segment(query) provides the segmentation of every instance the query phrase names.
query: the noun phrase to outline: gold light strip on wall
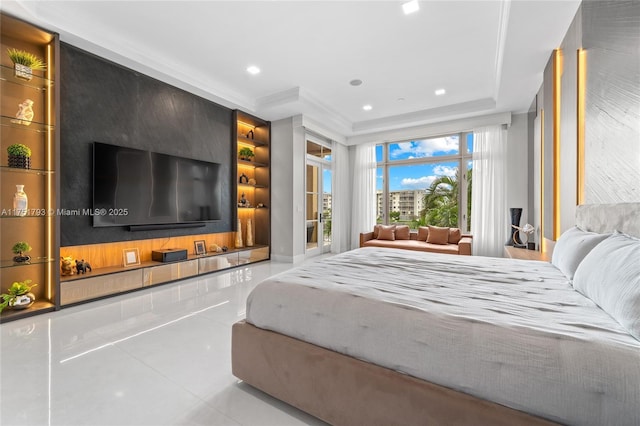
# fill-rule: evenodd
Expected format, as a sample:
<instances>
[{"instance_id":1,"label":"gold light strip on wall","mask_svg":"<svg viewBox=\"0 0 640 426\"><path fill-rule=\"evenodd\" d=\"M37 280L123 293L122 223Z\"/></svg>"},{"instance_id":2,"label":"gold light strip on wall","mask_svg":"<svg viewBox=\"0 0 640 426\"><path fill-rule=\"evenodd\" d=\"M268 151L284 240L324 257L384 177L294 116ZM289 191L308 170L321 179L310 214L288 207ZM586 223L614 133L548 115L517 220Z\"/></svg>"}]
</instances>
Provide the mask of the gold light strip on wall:
<instances>
[{"instance_id":1,"label":"gold light strip on wall","mask_svg":"<svg viewBox=\"0 0 640 426\"><path fill-rule=\"evenodd\" d=\"M53 50L51 44L48 44L46 50L47 61L46 78L46 114L45 126L47 126L46 133L46 168L48 172L46 176L46 189L45 202L47 211L46 220L46 239L47 257L51 258L55 252L54 247L53 229L54 225L53 204L54 193L55 187L53 174L50 172L55 169L53 160L54 156L53 149L53 136L54 130L50 127L54 124L53 117L53 105L54 99L53 88L51 83L53 79ZM47 300L52 300L53 294L52 287L54 279L53 265L58 263L49 262L46 268L46 283L47 288L46 293Z\"/></svg>"},{"instance_id":2,"label":"gold light strip on wall","mask_svg":"<svg viewBox=\"0 0 640 426\"><path fill-rule=\"evenodd\" d=\"M585 203L585 106L586 84L586 51L583 49L578 49L577 54L577 198L577 205L581 205Z\"/></svg>"},{"instance_id":3,"label":"gold light strip on wall","mask_svg":"<svg viewBox=\"0 0 640 426\"><path fill-rule=\"evenodd\" d=\"M544 109L540 109L540 135L541 144L540 167L540 250L543 254L546 252L546 246L544 234L544 223L545 217L544 213L545 209L544 201L545 183L544 175L545 165L544 157L545 153L544 148L544 125Z\"/></svg>"},{"instance_id":4,"label":"gold light strip on wall","mask_svg":"<svg viewBox=\"0 0 640 426\"><path fill-rule=\"evenodd\" d=\"M237 122L239 125L243 125L250 128L255 129L256 127L255 125L239 120L237 120Z\"/></svg>"},{"instance_id":5,"label":"gold light strip on wall","mask_svg":"<svg viewBox=\"0 0 640 426\"><path fill-rule=\"evenodd\" d=\"M552 88L553 106L553 121L552 125L553 135L553 222L552 237L554 241L557 241L560 235L561 227L560 222L560 194L560 130L561 108L561 81L563 64L562 63L562 51L559 49L554 50L553 71L553 84Z\"/></svg>"}]
</instances>

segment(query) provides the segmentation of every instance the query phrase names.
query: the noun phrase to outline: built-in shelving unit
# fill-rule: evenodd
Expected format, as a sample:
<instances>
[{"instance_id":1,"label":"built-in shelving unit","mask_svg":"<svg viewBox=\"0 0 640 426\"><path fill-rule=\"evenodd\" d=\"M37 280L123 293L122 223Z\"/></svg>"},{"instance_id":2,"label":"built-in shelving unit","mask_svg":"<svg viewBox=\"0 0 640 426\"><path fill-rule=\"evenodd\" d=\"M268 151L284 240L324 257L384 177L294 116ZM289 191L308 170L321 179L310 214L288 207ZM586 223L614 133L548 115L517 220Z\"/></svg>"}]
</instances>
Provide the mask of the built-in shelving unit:
<instances>
[{"instance_id":1,"label":"built-in shelving unit","mask_svg":"<svg viewBox=\"0 0 640 426\"><path fill-rule=\"evenodd\" d=\"M57 172L60 163L57 155L59 138L57 113L59 96L57 87L54 83L58 73L58 62L59 42L57 34L50 33L17 19L1 14L0 30L0 183L0 292L5 293L12 283L29 279L38 284L32 289L37 301L28 308L20 310L5 308L0 317L0 323L53 310L59 306L58 250L59 246L57 208L59 181ZM33 78L27 80L15 76L14 65L6 51L11 48L27 51L44 60L47 66L45 71L33 71ZM27 145L32 152L30 169L8 167L7 147L17 143ZM16 215L13 209L13 196L16 191L16 185L24 185L24 190L28 197L28 210L25 216ZM13 263L12 245L20 241L26 241L33 249L27 253L32 259L27 263ZM19 120L16 117L19 105L28 99L33 101L32 108L34 113L32 121Z\"/></svg>"},{"instance_id":2,"label":"built-in shelving unit","mask_svg":"<svg viewBox=\"0 0 640 426\"><path fill-rule=\"evenodd\" d=\"M31 306L22 310L6 308L0 316L2 322L50 311L71 305L178 280L270 259L270 123L240 111L233 112L231 149L233 158L230 184L238 197L232 210L233 232L227 232L171 237L172 247L187 248L190 254L187 259L171 263L150 261L152 251L168 247L166 238L60 247L59 190L60 186L59 65L60 44L58 36L16 19L2 14L0 53L0 213L0 292L5 293L14 281L30 280L38 284L32 291L37 299ZM42 58L48 67L43 71L33 70L33 78L26 80L16 77L13 63L6 51L10 48L24 50ZM15 143L26 144L32 151L30 168L24 169L9 167L7 148ZM90 262L94 268L85 274L60 277L60 255ZM21 216L12 208L16 185L23 185L29 201L27 215ZM14 263L12 247L18 241L27 241L33 249L27 254L32 257L28 263ZM122 266L122 251L133 247L139 250L140 264L130 267ZM17 117L19 106L26 100L32 100L33 118ZM195 242L206 243L206 254L197 255L191 250ZM249 148L254 155L247 158L240 158L240 148ZM238 179L243 173L245 177L241 183ZM223 245L227 251L217 252ZM239 205L243 193L245 202Z\"/></svg>"},{"instance_id":3,"label":"built-in shelving unit","mask_svg":"<svg viewBox=\"0 0 640 426\"><path fill-rule=\"evenodd\" d=\"M236 125L234 134L235 148L237 153L236 182L238 204L236 222L241 227L242 245L246 247L248 231L253 233L253 244L269 247L271 222L270 217L271 198L270 183L270 123L240 111L235 111L234 118ZM254 156L249 159L241 158L241 151L244 147L251 150ZM249 182L243 182L246 178ZM251 230L247 229L251 225Z\"/></svg>"}]
</instances>

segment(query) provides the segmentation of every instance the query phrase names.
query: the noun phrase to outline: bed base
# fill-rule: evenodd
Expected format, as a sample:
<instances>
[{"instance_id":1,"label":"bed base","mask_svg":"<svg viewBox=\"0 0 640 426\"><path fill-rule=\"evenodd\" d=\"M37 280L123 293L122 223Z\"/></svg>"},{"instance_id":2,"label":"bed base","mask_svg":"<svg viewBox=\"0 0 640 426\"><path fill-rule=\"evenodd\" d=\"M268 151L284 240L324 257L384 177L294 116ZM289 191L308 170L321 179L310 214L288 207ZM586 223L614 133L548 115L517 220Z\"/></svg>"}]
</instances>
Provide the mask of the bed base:
<instances>
[{"instance_id":1,"label":"bed base","mask_svg":"<svg viewBox=\"0 0 640 426\"><path fill-rule=\"evenodd\" d=\"M262 391L333 425L497 425L552 425L556 424L538 417L437 385L369 363L274 332L258 328L241 320L232 327L232 371L235 376Z\"/></svg>"}]
</instances>

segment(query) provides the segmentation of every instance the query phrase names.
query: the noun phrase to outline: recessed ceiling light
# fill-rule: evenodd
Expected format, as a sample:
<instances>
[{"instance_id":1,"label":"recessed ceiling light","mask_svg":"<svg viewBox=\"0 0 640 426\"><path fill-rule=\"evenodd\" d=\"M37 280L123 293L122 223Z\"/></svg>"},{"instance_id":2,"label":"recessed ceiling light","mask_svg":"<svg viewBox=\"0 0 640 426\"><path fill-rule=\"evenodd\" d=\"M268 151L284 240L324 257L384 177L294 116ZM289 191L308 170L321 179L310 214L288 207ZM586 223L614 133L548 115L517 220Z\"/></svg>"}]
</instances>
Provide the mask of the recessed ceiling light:
<instances>
[{"instance_id":1,"label":"recessed ceiling light","mask_svg":"<svg viewBox=\"0 0 640 426\"><path fill-rule=\"evenodd\" d=\"M364 105L363 108L365 111L369 111L372 110L372 106L368 104L366 105Z\"/></svg>"},{"instance_id":2,"label":"recessed ceiling light","mask_svg":"<svg viewBox=\"0 0 640 426\"><path fill-rule=\"evenodd\" d=\"M397 98L397 101L402 102L400 101L405 101L405 98L404 97L401 97Z\"/></svg>"},{"instance_id":3,"label":"recessed ceiling light","mask_svg":"<svg viewBox=\"0 0 640 426\"><path fill-rule=\"evenodd\" d=\"M350 86L351 85L354 86L358 86L362 84L363 83L362 80L356 79L349 81Z\"/></svg>"},{"instance_id":4,"label":"recessed ceiling light","mask_svg":"<svg viewBox=\"0 0 640 426\"><path fill-rule=\"evenodd\" d=\"M260 73L260 68L254 65L247 67L246 71L253 75Z\"/></svg>"},{"instance_id":5,"label":"recessed ceiling light","mask_svg":"<svg viewBox=\"0 0 640 426\"><path fill-rule=\"evenodd\" d=\"M407 15L418 11L419 9L419 5L418 0L412 0L402 4L402 7L405 15Z\"/></svg>"},{"instance_id":6,"label":"recessed ceiling light","mask_svg":"<svg viewBox=\"0 0 640 426\"><path fill-rule=\"evenodd\" d=\"M445 94L446 92L446 90L444 89L439 89L435 90L435 95L440 96Z\"/></svg>"}]
</instances>

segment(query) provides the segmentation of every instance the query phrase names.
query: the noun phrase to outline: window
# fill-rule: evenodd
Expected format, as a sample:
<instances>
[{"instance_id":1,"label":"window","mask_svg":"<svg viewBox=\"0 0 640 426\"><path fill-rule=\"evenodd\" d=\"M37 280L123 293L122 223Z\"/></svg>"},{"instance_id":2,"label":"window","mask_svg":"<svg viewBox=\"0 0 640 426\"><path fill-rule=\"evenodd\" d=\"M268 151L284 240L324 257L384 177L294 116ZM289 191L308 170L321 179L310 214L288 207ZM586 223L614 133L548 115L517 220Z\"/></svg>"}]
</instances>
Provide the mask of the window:
<instances>
[{"instance_id":1,"label":"window","mask_svg":"<svg viewBox=\"0 0 640 426\"><path fill-rule=\"evenodd\" d=\"M429 225L459 227L465 231L469 231L471 199L471 157L473 150L473 133L461 133L432 138L381 144L376 146L377 168L377 222L388 224L407 224L414 230L419 226Z\"/></svg>"}]
</instances>

